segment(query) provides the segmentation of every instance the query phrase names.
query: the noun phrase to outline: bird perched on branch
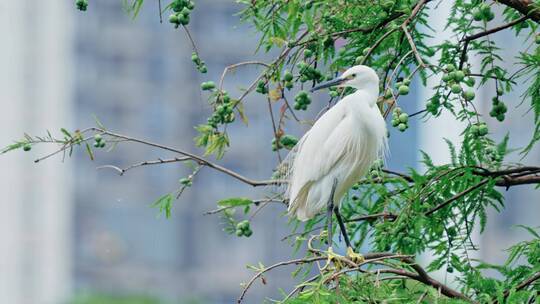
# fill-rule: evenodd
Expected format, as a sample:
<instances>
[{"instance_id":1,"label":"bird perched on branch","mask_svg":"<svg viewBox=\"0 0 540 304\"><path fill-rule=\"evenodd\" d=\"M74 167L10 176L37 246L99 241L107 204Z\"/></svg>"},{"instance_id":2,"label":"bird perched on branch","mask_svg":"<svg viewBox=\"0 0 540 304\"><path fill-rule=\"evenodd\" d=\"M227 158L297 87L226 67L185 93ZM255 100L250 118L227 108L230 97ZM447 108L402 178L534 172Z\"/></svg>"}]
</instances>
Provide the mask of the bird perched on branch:
<instances>
[{"instance_id":1,"label":"bird perched on branch","mask_svg":"<svg viewBox=\"0 0 540 304\"><path fill-rule=\"evenodd\" d=\"M331 224L332 212L336 213L337 219L348 247L350 247L350 242L346 234L339 212L339 203L344 194L363 176L367 173L374 161L383 156L386 145L387 132L385 121L376 103L379 92L379 78L374 70L367 66L359 65L350 68L339 77L333 80L315 86L312 91L334 86L355 88L356 92L345 97L318 119L311 129L303 136L286 160L288 186L286 195L289 200L289 214L296 217L302 221L312 218L326 207L329 218L328 232L331 236Z\"/></svg>"}]
</instances>

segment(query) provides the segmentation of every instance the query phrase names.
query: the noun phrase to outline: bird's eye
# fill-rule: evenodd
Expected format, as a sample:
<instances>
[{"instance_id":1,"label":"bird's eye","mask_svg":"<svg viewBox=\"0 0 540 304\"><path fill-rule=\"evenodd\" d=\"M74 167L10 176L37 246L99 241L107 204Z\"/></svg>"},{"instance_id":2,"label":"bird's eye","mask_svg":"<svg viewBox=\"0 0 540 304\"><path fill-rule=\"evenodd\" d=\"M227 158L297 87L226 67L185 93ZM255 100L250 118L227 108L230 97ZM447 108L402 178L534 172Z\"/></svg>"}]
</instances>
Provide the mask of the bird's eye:
<instances>
[{"instance_id":1,"label":"bird's eye","mask_svg":"<svg viewBox=\"0 0 540 304\"><path fill-rule=\"evenodd\" d=\"M354 74L350 75L354 78L356 77L356 74Z\"/></svg>"}]
</instances>

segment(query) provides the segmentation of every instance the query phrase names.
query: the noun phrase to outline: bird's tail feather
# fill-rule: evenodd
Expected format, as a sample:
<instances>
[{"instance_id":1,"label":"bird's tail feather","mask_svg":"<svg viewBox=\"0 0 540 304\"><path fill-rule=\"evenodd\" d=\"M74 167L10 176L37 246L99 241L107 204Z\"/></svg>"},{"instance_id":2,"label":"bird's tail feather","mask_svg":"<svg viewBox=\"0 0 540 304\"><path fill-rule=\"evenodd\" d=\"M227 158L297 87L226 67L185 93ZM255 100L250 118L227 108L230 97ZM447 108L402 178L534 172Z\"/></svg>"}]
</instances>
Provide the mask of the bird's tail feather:
<instances>
[{"instance_id":1,"label":"bird's tail feather","mask_svg":"<svg viewBox=\"0 0 540 304\"><path fill-rule=\"evenodd\" d=\"M307 200L311 183L307 183L302 187L294 198L291 197L291 200L289 204L288 213L289 216L295 216L301 221L306 221L311 217L307 213Z\"/></svg>"}]
</instances>

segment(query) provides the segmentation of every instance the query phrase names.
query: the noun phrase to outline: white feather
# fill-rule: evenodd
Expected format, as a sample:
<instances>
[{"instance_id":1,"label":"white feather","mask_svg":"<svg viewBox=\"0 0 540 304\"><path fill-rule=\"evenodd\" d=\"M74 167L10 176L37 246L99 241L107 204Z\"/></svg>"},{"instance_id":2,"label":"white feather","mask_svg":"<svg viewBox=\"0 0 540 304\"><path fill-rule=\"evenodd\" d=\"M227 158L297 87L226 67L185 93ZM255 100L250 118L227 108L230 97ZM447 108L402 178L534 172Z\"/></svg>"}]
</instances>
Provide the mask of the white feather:
<instances>
[{"instance_id":1,"label":"white feather","mask_svg":"<svg viewBox=\"0 0 540 304\"><path fill-rule=\"evenodd\" d=\"M286 196L289 200L289 214L294 215L300 220L306 220L313 217L325 207L330 198L333 183L336 178L338 182L334 197L334 202L339 202L348 189L367 172L375 160L381 157L386 146L386 124L376 104L378 93L378 77L372 69L364 66L356 66L344 73L342 77L351 77L346 85L357 88L356 92L347 96L319 118L312 128L302 138L284 162L281 167L289 181Z\"/></svg>"}]
</instances>

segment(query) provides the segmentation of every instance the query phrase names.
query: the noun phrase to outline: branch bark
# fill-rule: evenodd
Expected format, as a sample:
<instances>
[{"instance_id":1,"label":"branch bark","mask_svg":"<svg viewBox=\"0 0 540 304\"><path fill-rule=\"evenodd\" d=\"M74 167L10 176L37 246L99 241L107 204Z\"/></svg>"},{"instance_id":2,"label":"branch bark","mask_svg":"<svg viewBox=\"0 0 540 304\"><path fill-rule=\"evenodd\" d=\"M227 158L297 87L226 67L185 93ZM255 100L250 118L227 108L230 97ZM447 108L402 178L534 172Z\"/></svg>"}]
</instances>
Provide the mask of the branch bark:
<instances>
[{"instance_id":1,"label":"branch bark","mask_svg":"<svg viewBox=\"0 0 540 304\"><path fill-rule=\"evenodd\" d=\"M515 9L516 10L527 16L528 16L533 20L538 23L540 23L540 10L537 4L534 4L533 1L529 0L498 0L496 1L500 3Z\"/></svg>"}]
</instances>

